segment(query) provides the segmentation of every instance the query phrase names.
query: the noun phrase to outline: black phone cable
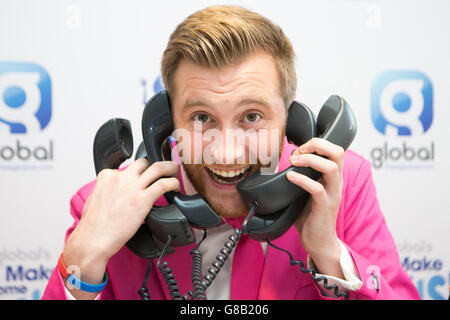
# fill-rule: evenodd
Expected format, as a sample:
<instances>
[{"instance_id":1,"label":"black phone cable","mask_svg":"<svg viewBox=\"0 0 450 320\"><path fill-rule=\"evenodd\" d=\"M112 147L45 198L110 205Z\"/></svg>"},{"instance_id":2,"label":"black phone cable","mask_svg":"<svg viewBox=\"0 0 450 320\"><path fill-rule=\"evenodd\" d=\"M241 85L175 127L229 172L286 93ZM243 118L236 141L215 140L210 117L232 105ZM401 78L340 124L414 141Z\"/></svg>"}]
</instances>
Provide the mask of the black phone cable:
<instances>
[{"instance_id":1,"label":"black phone cable","mask_svg":"<svg viewBox=\"0 0 450 320\"><path fill-rule=\"evenodd\" d=\"M168 240L166 243L163 248L160 256L157 263L157 266L166 282L169 293L172 298L172 300L181 300L181 296L177 282L175 279L175 277L172 272L171 268L168 267L168 262L166 261L162 264L162 260L165 255L167 250L171 243L173 239L171 235L168 236Z\"/></svg>"},{"instance_id":2,"label":"black phone cable","mask_svg":"<svg viewBox=\"0 0 450 320\"><path fill-rule=\"evenodd\" d=\"M202 257L200 252L198 249L200 245L206 237L206 229L204 229L204 235L200 242L190 251L193 258L192 273L191 275L192 279L193 289L181 297L180 291L172 271L168 266L168 262L161 263L164 256L172 240L171 234L162 251L158 261L157 266L166 281L168 289L173 300L186 300L191 299L206 300L206 296L205 292L220 271L224 264L235 247L244 231L249 220L254 216L257 204L255 201L251 206L249 212L243 222L242 229L235 228L233 234L229 236L227 241L224 243L224 247L220 250L220 254L216 256L216 261L213 262L207 272L204 276L204 280L201 280L202 264Z\"/></svg>"},{"instance_id":3,"label":"black phone cable","mask_svg":"<svg viewBox=\"0 0 450 320\"><path fill-rule=\"evenodd\" d=\"M224 243L224 247L220 251L220 252L216 257L216 259L211 265L208 269L203 278L202 285L204 289L208 288L221 270L231 253L237 244L242 234L242 230L235 228L233 233L229 236L227 241Z\"/></svg>"},{"instance_id":4,"label":"black phone cable","mask_svg":"<svg viewBox=\"0 0 450 320\"><path fill-rule=\"evenodd\" d=\"M191 251L190 253L192 256L192 270L191 277L192 281L193 289L188 292L189 296L194 300L207 300L206 294L205 290L206 290L202 283L202 257L201 253L198 249L202 242L206 239L207 233L206 229L204 229L203 237L202 238ZM182 298L187 299L189 298L186 295Z\"/></svg>"},{"instance_id":5,"label":"black phone cable","mask_svg":"<svg viewBox=\"0 0 450 320\"><path fill-rule=\"evenodd\" d=\"M290 252L286 250L275 245L268 240L266 238L266 242L272 247L283 252L287 253L289 257L291 266L294 266L299 264L301 272L305 274L311 274L313 280L317 283L323 280L323 284L325 288L329 290L333 290L335 295L338 297L344 297L345 300L349 300L348 293L346 292L339 293L339 289L337 285L336 284L328 285L328 280L326 277L322 276L317 277L316 275L316 271L313 269L309 268L305 268L304 263L300 260L295 260Z\"/></svg>"},{"instance_id":6,"label":"black phone cable","mask_svg":"<svg viewBox=\"0 0 450 320\"><path fill-rule=\"evenodd\" d=\"M255 201L251 206L249 212L244 220L242 225L242 229L236 228L233 229L234 233L229 236L227 241L224 243L224 247L220 250L220 254L216 255L216 261L214 261L208 269L206 274L204 275L203 286L206 290L208 288L221 270L231 253L236 246L242 235L245 232L248 221L254 216L257 204Z\"/></svg>"},{"instance_id":7,"label":"black phone cable","mask_svg":"<svg viewBox=\"0 0 450 320\"><path fill-rule=\"evenodd\" d=\"M206 228L204 231L203 237L199 243L190 252L193 258L192 271L191 275L193 287L194 289L189 291L188 293L181 296L178 284L172 271L168 266L168 262L166 261L162 264L162 260L165 255L168 248L173 239L173 237L169 234L168 240L164 246L158 261L157 266L166 282L169 293L173 300L206 300L205 289L202 285L201 272L202 274L202 258L201 254L197 249L206 237Z\"/></svg>"},{"instance_id":8,"label":"black phone cable","mask_svg":"<svg viewBox=\"0 0 450 320\"><path fill-rule=\"evenodd\" d=\"M150 273L153 260L154 259L149 259L149 261L144 279L140 289L139 288L138 293L141 297L141 300L151 300L151 296L148 289L146 285L148 280L148 278Z\"/></svg>"}]
</instances>

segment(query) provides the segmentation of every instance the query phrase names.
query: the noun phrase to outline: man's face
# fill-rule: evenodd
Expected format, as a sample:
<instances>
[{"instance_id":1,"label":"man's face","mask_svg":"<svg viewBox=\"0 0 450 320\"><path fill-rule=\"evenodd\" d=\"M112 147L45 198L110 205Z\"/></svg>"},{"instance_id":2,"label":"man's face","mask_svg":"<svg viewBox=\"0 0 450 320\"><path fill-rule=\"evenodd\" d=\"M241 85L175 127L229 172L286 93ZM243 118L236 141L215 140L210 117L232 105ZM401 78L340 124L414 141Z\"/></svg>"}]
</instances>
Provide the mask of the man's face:
<instances>
[{"instance_id":1,"label":"man's face","mask_svg":"<svg viewBox=\"0 0 450 320\"><path fill-rule=\"evenodd\" d=\"M236 185L249 175L268 167L274 172L277 162L281 153L286 123L286 110L280 91L278 72L272 57L262 51L249 56L241 63L214 70L199 66L186 60L181 60L174 76L174 91L171 95L172 111L176 131L180 129L187 134L178 139L178 147L185 171L195 189L220 216L234 218L241 217L249 211L237 192Z\"/></svg>"}]
</instances>

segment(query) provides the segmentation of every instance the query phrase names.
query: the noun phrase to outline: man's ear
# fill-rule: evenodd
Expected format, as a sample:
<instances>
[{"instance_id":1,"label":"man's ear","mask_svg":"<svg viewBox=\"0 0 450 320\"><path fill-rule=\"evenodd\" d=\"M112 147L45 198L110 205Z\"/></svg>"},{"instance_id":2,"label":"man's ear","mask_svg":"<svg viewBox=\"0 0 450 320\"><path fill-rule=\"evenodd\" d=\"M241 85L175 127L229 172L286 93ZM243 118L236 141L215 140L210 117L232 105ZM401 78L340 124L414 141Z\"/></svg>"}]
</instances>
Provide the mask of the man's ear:
<instances>
[{"instance_id":1,"label":"man's ear","mask_svg":"<svg viewBox=\"0 0 450 320\"><path fill-rule=\"evenodd\" d=\"M287 101L286 110L289 110L289 108L293 102L294 102L296 98L296 94L295 93L290 97L289 97Z\"/></svg>"},{"instance_id":2,"label":"man's ear","mask_svg":"<svg viewBox=\"0 0 450 320\"><path fill-rule=\"evenodd\" d=\"M287 126L287 122L289 113L289 109L293 102L295 101L296 96L295 94L290 98L288 99L286 107L286 124Z\"/></svg>"}]
</instances>

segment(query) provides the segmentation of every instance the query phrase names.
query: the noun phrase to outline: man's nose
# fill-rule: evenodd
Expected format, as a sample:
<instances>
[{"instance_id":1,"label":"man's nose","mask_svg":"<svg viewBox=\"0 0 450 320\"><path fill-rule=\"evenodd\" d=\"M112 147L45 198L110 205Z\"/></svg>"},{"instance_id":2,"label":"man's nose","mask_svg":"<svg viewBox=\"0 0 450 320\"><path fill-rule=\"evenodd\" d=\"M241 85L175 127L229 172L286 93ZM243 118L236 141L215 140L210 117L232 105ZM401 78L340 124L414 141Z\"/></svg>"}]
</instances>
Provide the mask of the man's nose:
<instances>
[{"instance_id":1,"label":"man's nose","mask_svg":"<svg viewBox=\"0 0 450 320\"><path fill-rule=\"evenodd\" d=\"M240 164L244 163L245 159L245 140L243 141L239 135L232 131L234 129L230 129L226 130L222 130L221 135L219 141L215 141L213 146L211 146L210 151L210 155L213 159L214 163L221 164Z\"/></svg>"}]
</instances>

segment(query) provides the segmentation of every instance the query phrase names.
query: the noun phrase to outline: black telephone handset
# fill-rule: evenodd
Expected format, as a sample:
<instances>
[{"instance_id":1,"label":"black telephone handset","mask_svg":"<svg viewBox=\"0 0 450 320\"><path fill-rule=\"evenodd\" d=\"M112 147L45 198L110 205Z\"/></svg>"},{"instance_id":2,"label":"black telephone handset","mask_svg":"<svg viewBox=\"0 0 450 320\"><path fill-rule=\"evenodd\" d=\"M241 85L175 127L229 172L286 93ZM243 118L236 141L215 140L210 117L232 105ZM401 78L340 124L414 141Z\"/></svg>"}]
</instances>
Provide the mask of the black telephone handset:
<instances>
[{"instance_id":1,"label":"black telephone handset","mask_svg":"<svg viewBox=\"0 0 450 320\"><path fill-rule=\"evenodd\" d=\"M297 218L299 213L309 199L309 194L305 191L287 180L286 175L288 171L295 171L307 176L312 179L318 180L322 174L309 167L297 167L291 166L281 172L273 175L264 175L257 173L247 178L238 184L237 188L243 200L249 204L257 202L256 213L247 225L247 232L251 238L261 241L276 239L287 231ZM290 106L286 131L286 136L289 142L299 146L314 137L320 137L340 146L345 150L350 146L356 134L357 127L355 118L347 102L341 96L333 95L326 100L319 113L316 122L310 109L305 105L294 101Z\"/></svg>"},{"instance_id":2,"label":"black telephone handset","mask_svg":"<svg viewBox=\"0 0 450 320\"><path fill-rule=\"evenodd\" d=\"M171 110L169 98L164 90L154 96L146 105L142 119L142 123L143 143L145 147L147 157L150 163L166 160L171 160L170 156L171 149L165 143L174 130L172 122ZM188 196L178 192L169 192L163 195L168 202L180 209L183 214L189 221L191 225L200 228L207 228L221 225L225 222L214 211L199 194Z\"/></svg>"},{"instance_id":3,"label":"black telephone handset","mask_svg":"<svg viewBox=\"0 0 450 320\"><path fill-rule=\"evenodd\" d=\"M283 235L295 221L309 197L308 193L287 180L286 173L292 170L296 171L316 180L320 178L320 173L308 167L289 167L281 172L271 175L253 174L239 183L237 189L245 203L250 207L254 206L255 214L247 223L245 231L251 238L260 241L270 241ZM189 196L176 192L169 192L164 195L169 203L167 207L153 207L142 226L127 244L128 248L141 257L154 258L160 255L164 243L171 237L171 246L183 246L195 242L191 226L203 229L218 226L224 222L200 195ZM326 139L347 149L355 137L357 127L355 118L349 106L343 98L332 94L321 109L316 121L313 112L304 104L295 101L290 105L286 133L288 141L298 146L315 137ZM170 150L167 141L173 130L170 101L166 92L162 91L153 96L146 104L142 119L143 146L139 146L136 158L147 157L150 163L170 159ZM97 174L103 167L118 168L121 162L130 157L132 152L132 139L131 128L127 120L114 118L105 123L97 132L94 142L94 161Z\"/></svg>"}]
</instances>

